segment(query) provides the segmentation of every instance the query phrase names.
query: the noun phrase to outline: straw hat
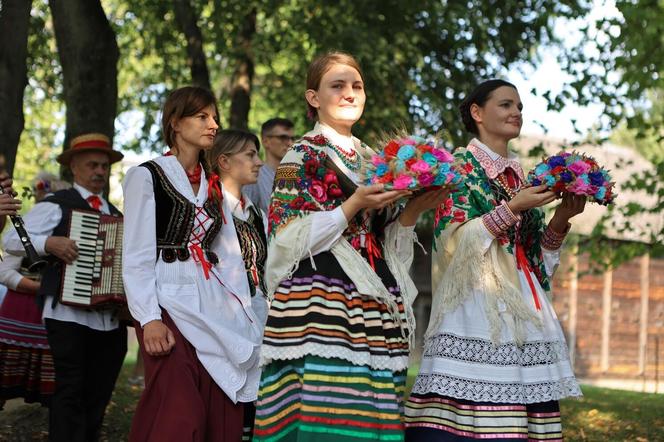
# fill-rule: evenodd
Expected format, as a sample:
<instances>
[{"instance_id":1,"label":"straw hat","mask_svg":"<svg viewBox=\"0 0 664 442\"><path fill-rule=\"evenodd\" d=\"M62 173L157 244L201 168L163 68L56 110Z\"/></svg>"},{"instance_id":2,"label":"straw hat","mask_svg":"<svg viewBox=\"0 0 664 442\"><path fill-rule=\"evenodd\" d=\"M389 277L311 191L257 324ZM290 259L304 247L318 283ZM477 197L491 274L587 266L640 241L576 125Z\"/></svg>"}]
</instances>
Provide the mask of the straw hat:
<instances>
[{"instance_id":1,"label":"straw hat","mask_svg":"<svg viewBox=\"0 0 664 442\"><path fill-rule=\"evenodd\" d=\"M124 156L121 152L113 150L108 137L99 133L92 133L88 134L84 134L76 137L71 140L69 149L63 151L56 159L61 165L68 165L75 154L83 152L99 152L106 153L109 157L110 163L112 164L121 160Z\"/></svg>"}]
</instances>

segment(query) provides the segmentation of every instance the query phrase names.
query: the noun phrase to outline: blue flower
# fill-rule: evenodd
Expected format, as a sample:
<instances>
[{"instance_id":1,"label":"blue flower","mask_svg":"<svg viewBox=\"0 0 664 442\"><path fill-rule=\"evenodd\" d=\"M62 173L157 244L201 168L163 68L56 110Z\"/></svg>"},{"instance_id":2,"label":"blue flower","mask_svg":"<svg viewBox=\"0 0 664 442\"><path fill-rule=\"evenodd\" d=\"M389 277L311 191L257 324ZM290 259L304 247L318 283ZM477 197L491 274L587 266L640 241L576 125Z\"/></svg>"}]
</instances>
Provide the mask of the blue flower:
<instances>
[{"instance_id":1,"label":"blue flower","mask_svg":"<svg viewBox=\"0 0 664 442\"><path fill-rule=\"evenodd\" d=\"M431 166L433 167L437 165L438 163L438 161L434 155L428 152L423 154L422 159L426 162Z\"/></svg>"},{"instance_id":2,"label":"blue flower","mask_svg":"<svg viewBox=\"0 0 664 442\"><path fill-rule=\"evenodd\" d=\"M554 168L558 166L565 166L565 160L564 158L560 156L554 155L549 158L547 162L548 162L548 165L552 168Z\"/></svg>"},{"instance_id":3,"label":"blue flower","mask_svg":"<svg viewBox=\"0 0 664 442\"><path fill-rule=\"evenodd\" d=\"M582 174L577 177L577 178L584 182L586 184L590 184L590 181L587 174Z\"/></svg>"},{"instance_id":4,"label":"blue flower","mask_svg":"<svg viewBox=\"0 0 664 442\"><path fill-rule=\"evenodd\" d=\"M411 158L415 155L415 147L411 145L405 145L401 146L397 153L397 157L402 160L405 161Z\"/></svg>"},{"instance_id":5,"label":"blue flower","mask_svg":"<svg viewBox=\"0 0 664 442\"><path fill-rule=\"evenodd\" d=\"M449 172L450 170L450 164L448 163L441 163L439 167L439 174L443 174Z\"/></svg>"},{"instance_id":6,"label":"blue flower","mask_svg":"<svg viewBox=\"0 0 664 442\"><path fill-rule=\"evenodd\" d=\"M550 167L545 163L541 163L537 165L535 169L535 174L539 176L544 174L548 172L550 169Z\"/></svg>"},{"instance_id":7,"label":"blue flower","mask_svg":"<svg viewBox=\"0 0 664 442\"><path fill-rule=\"evenodd\" d=\"M533 178L531 181L531 182L534 186L538 186L542 184L542 181L538 178Z\"/></svg>"},{"instance_id":8,"label":"blue flower","mask_svg":"<svg viewBox=\"0 0 664 442\"><path fill-rule=\"evenodd\" d=\"M395 168L397 172L399 172L405 170L406 166L404 161L399 159L397 159L395 163Z\"/></svg>"},{"instance_id":9,"label":"blue flower","mask_svg":"<svg viewBox=\"0 0 664 442\"><path fill-rule=\"evenodd\" d=\"M600 186L605 182L604 177L602 173L600 172L591 172L588 174L590 181L591 184L596 186Z\"/></svg>"},{"instance_id":10,"label":"blue flower","mask_svg":"<svg viewBox=\"0 0 664 442\"><path fill-rule=\"evenodd\" d=\"M561 178L562 182L567 183L571 182L573 180L573 176L570 172L566 171L564 171L560 173L560 180Z\"/></svg>"},{"instance_id":11,"label":"blue flower","mask_svg":"<svg viewBox=\"0 0 664 442\"><path fill-rule=\"evenodd\" d=\"M604 198L606 195L606 188L604 187L599 187L599 188L595 194L595 197L600 200L604 199Z\"/></svg>"},{"instance_id":12,"label":"blue flower","mask_svg":"<svg viewBox=\"0 0 664 442\"><path fill-rule=\"evenodd\" d=\"M544 178L545 181L547 186L549 187L553 187L555 185L556 181L555 177L551 175L546 175Z\"/></svg>"},{"instance_id":13,"label":"blue flower","mask_svg":"<svg viewBox=\"0 0 664 442\"><path fill-rule=\"evenodd\" d=\"M445 184L446 180L446 175L442 174L439 174L434 178L433 185L439 186Z\"/></svg>"},{"instance_id":14,"label":"blue flower","mask_svg":"<svg viewBox=\"0 0 664 442\"><path fill-rule=\"evenodd\" d=\"M379 164L376 168L376 174L378 177L382 177L383 176L388 172L389 168L387 165L388 164Z\"/></svg>"}]
</instances>

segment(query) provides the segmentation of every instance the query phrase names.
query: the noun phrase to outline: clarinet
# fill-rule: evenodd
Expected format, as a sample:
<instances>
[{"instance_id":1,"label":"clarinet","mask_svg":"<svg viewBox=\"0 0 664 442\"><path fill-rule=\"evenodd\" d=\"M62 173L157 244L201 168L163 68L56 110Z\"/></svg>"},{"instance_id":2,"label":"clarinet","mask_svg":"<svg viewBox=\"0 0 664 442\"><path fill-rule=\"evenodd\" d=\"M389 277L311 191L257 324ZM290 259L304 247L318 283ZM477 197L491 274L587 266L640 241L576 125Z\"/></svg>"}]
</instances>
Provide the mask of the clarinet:
<instances>
[{"instance_id":1,"label":"clarinet","mask_svg":"<svg viewBox=\"0 0 664 442\"><path fill-rule=\"evenodd\" d=\"M28 263L28 268L30 272L38 272L47 262L39 256L31 242L22 219L20 215L9 215L13 225L17 232L23 246L26 252ZM5 194L4 188L0 185L0 194Z\"/></svg>"}]
</instances>

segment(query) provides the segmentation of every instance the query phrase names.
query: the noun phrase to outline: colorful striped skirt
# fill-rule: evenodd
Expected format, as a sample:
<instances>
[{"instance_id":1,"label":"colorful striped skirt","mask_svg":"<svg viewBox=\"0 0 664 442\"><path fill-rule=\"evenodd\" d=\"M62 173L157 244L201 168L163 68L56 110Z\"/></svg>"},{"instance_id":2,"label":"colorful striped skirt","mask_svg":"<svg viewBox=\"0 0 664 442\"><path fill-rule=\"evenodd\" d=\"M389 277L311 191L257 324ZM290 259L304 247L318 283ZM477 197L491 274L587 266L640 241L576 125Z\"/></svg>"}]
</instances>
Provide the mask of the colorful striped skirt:
<instances>
[{"instance_id":1,"label":"colorful striped skirt","mask_svg":"<svg viewBox=\"0 0 664 442\"><path fill-rule=\"evenodd\" d=\"M468 401L430 393L428 394L412 394L407 403L405 413L406 441L411 442L475 441L485 439L493 441L522 441L526 440L545 441L562 441L562 428L558 401L530 404L506 404Z\"/></svg>"},{"instance_id":2,"label":"colorful striped skirt","mask_svg":"<svg viewBox=\"0 0 664 442\"><path fill-rule=\"evenodd\" d=\"M34 295L8 290L0 309L0 398L4 400L23 397L27 403L38 402L46 405L54 391L55 385L55 376L52 356L48 344L45 327L42 322L40 310L36 304Z\"/></svg>"},{"instance_id":3,"label":"colorful striped skirt","mask_svg":"<svg viewBox=\"0 0 664 442\"><path fill-rule=\"evenodd\" d=\"M379 441L403 441L404 431L402 417L406 370L395 373L388 370L377 370L362 366L358 366L344 360L323 358L315 356L306 356L300 359L287 361L274 361L264 368L261 379L253 440L257 442L295 441L300 442Z\"/></svg>"}]
</instances>

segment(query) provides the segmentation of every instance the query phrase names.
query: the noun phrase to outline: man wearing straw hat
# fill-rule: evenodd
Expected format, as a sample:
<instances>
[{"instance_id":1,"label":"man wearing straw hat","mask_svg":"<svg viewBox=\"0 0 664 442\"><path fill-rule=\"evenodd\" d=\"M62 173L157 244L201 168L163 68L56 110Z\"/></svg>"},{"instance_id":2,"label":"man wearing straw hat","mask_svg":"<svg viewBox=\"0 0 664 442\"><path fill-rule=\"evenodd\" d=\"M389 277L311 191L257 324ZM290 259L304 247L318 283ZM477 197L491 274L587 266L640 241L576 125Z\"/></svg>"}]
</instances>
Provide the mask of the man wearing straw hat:
<instances>
[{"instance_id":1,"label":"man wearing straw hat","mask_svg":"<svg viewBox=\"0 0 664 442\"><path fill-rule=\"evenodd\" d=\"M93 310L65 305L58 302L64 264L70 264L78 258L78 248L75 242L67 236L72 209L97 210L105 214L121 216L120 212L104 198L103 191L108 179L111 164L121 160L124 154L112 149L109 139L104 134L90 133L73 138L68 149L56 158L59 163L70 168L74 182L72 188L56 192L38 203L23 219L36 251L47 258L49 263L42 272L42 281L38 296L43 305L43 316L54 361L56 380L55 392L51 401L49 419L49 441L93 441L98 439L106 406L109 401L126 352L127 338L126 327L120 325L115 310ZM5 235L4 245L9 253L23 254L23 246L13 229Z\"/></svg>"}]
</instances>

